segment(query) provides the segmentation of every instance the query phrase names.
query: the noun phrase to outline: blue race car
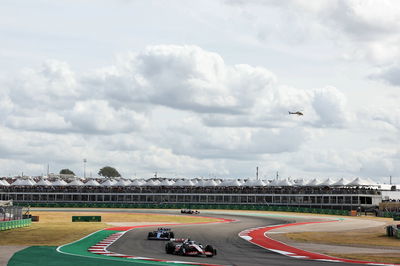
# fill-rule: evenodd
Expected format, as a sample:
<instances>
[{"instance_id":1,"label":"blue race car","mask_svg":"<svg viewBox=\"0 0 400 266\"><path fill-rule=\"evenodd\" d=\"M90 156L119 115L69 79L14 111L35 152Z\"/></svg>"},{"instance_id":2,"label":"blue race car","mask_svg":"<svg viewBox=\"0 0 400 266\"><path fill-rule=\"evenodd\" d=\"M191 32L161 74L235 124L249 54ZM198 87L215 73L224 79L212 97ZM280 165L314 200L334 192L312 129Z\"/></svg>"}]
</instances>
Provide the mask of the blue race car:
<instances>
[{"instance_id":1,"label":"blue race car","mask_svg":"<svg viewBox=\"0 0 400 266\"><path fill-rule=\"evenodd\" d=\"M147 239L150 240L169 240L173 238L174 238L174 234L171 230L170 228L159 228L155 231L149 232L148 235Z\"/></svg>"}]
</instances>

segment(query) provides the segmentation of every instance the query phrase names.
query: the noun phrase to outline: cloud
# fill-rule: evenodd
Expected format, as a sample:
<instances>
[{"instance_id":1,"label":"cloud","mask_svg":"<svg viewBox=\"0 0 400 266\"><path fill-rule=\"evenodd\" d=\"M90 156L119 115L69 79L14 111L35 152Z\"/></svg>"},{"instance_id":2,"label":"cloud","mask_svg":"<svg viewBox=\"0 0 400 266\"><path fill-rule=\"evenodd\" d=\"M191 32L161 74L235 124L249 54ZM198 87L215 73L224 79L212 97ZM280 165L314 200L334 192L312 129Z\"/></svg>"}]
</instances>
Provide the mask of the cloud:
<instances>
[{"instance_id":1,"label":"cloud","mask_svg":"<svg viewBox=\"0 0 400 266\"><path fill-rule=\"evenodd\" d=\"M20 76L15 79L8 85L9 89L8 90L9 96L12 102L18 106L25 108L45 110L52 109L65 109L71 106L79 96L79 89L75 74L66 63L53 60L49 60L42 64L41 68L35 69L25 69Z\"/></svg>"},{"instance_id":2,"label":"cloud","mask_svg":"<svg viewBox=\"0 0 400 266\"><path fill-rule=\"evenodd\" d=\"M186 110L201 113L239 113L244 112L253 105L256 95L275 83L276 78L273 74L264 68L252 67L248 65L226 65L222 58L218 54L206 51L196 46L157 45L148 47L143 51L120 59L116 66L98 71L96 76L87 78L86 82L103 89L103 93L112 101L123 104L141 103L145 102L156 105L167 106L176 109Z\"/></svg>"},{"instance_id":3,"label":"cloud","mask_svg":"<svg viewBox=\"0 0 400 266\"><path fill-rule=\"evenodd\" d=\"M300 169L311 176L315 176L315 173L322 175L328 172L338 177L351 177L358 176L371 177L375 180L385 176L398 175L400 168L398 165L400 158L398 149L388 149L375 147L358 150L346 149L342 150L336 149L315 150L308 147L298 153L293 153L289 158L288 164L290 162L295 165L295 168ZM304 157L304 153L307 153L307 157Z\"/></svg>"},{"instance_id":4,"label":"cloud","mask_svg":"<svg viewBox=\"0 0 400 266\"><path fill-rule=\"evenodd\" d=\"M314 90L312 100L312 106L319 118L313 124L322 127L344 127L351 120L351 116L350 112L346 109L346 96L334 87L326 87L324 88Z\"/></svg>"},{"instance_id":5,"label":"cloud","mask_svg":"<svg viewBox=\"0 0 400 266\"><path fill-rule=\"evenodd\" d=\"M135 131L144 128L147 124L147 120L144 115L125 108L115 109L110 106L106 100L88 100L86 101L82 101L76 102L72 110L66 114L66 121L70 123L73 131L85 133L109 134L118 132L119 133L123 133Z\"/></svg>"},{"instance_id":6,"label":"cloud","mask_svg":"<svg viewBox=\"0 0 400 266\"><path fill-rule=\"evenodd\" d=\"M301 89L280 83L275 75L267 69L243 64L227 64L220 55L195 46L159 45L148 47L142 51L119 56L114 64L80 73L75 72L68 64L50 60L37 69L28 69L11 81L7 89L1 90L4 113L0 117L0 122L8 140L0 146L0 158L18 158L33 169L39 169L50 157L56 162L55 167L71 164L74 168L81 169L81 158L87 158L91 162L92 172L96 173L98 168L110 163L118 168L128 168L129 173L159 169L172 175L176 172L193 174L216 173L227 175L235 172L246 173L237 166L253 168L254 161L263 161L267 156L279 157L298 152L313 139L316 129L347 128L352 120L352 114L348 110L346 97L335 87ZM288 115L288 111L302 111L305 115L301 117ZM267 161L264 165L283 165L276 161ZM13 146L6 143L19 143Z\"/></svg>"},{"instance_id":7,"label":"cloud","mask_svg":"<svg viewBox=\"0 0 400 266\"><path fill-rule=\"evenodd\" d=\"M378 80L382 80L394 86L400 86L400 69L399 65L395 64L390 66L386 67L379 68L373 73L369 75L369 78Z\"/></svg>"},{"instance_id":8,"label":"cloud","mask_svg":"<svg viewBox=\"0 0 400 266\"><path fill-rule=\"evenodd\" d=\"M200 159L215 158L236 159L245 160L257 158L264 154L272 154L297 151L301 145L309 139L308 135L304 129L299 128L266 129L260 128L218 127L204 127L199 119L195 117L191 117L170 125L162 134L156 134L151 138L160 139L163 146L177 154L186 155Z\"/></svg>"},{"instance_id":9,"label":"cloud","mask_svg":"<svg viewBox=\"0 0 400 266\"><path fill-rule=\"evenodd\" d=\"M378 68L378 73L369 76L385 81L393 85L399 85L396 76L398 69L396 65L400 59L400 3L395 0L376 1L372 0L322 0L318 1L298 0L281 1L271 0L264 1L257 0L255 1L224 1L232 6L242 9L241 17L251 26L247 34L250 34L264 44L277 43L282 44L277 49L284 47L291 53L296 53L297 47L302 47L299 56L315 57L319 59L329 56L339 58L346 61L352 61L360 63L368 63L370 67ZM264 19L263 13L273 17L274 23Z\"/></svg>"}]
</instances>

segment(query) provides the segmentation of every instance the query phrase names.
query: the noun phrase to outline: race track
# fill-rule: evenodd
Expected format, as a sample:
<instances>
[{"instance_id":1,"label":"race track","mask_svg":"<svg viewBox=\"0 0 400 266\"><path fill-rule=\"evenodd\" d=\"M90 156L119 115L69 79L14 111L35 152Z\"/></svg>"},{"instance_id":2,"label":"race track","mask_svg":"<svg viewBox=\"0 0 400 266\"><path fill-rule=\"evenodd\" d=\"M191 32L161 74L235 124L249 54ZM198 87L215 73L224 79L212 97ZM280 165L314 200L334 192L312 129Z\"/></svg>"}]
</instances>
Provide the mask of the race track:
<instances>
[{"instance_id":1,"label":"race track","mask_svg":"<svg viewBox=\"0 0 400 266\"><path fill-rule=\"evenodd\" d=\"M263 217L234 215L205 213L204 216L224 218L238 220L235 222L229 223L190 225L170 226L174 232L176 238L185 238L189 237L205 245L210 244L214 246L217 250L217 256L212 258L179 256L166 254L164 249L166 241L153 241L147 240L147 233L158 227L137 228L128 232L116 242L107 250L123 254L153 258L157 259L174 260L226 265L254 266L257 265L319 265L338 265L337 263L296 259L284 256L264 249L239 238L238 233L249 228L260 227L269 225L287 223L287 221L280 220ZM356 265L350 264L342 263L340 265Z\"/></svg>"}]
</instances>

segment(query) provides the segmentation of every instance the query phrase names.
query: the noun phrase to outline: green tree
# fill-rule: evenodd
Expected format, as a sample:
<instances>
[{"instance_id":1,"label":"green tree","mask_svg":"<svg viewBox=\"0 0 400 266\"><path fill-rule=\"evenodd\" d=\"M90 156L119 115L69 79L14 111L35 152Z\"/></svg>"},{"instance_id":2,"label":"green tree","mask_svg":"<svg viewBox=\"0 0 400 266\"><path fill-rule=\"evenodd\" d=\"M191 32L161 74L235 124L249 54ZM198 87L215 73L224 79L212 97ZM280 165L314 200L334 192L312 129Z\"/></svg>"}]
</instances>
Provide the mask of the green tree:
<instances>
[{"instance_id":1,"label":"green tree","mask_svg":"<svg viewBox=\"0 0 400 266\"><path fill-rule=\"evenodd\" d=\"M98 175L106 177L119 177L121 176L119 172L114 168L109 166L104 166L106 167L101 168L98 173Z\"/></svg>"},{"instance_id":2,"label":"green tree","mask_svg":"<svg viewBox=\"0 0 400 266\"><path fill-rule=\"evenodd\" d=\"M60 169L60 174L62 174L75 175L75 173L69 169L62 169L61 171Z\"/></svg>"}]
</instances>

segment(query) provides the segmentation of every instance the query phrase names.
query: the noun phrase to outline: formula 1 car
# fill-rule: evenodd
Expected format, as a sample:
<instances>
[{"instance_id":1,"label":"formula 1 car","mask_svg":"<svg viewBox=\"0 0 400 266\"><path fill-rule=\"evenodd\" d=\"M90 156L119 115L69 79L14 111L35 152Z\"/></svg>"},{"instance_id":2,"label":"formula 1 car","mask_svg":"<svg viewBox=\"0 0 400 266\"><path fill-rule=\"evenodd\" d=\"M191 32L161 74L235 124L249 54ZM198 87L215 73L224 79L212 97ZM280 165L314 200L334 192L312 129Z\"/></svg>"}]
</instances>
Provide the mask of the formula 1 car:
<instances>
[{"instance_id":1,"label":"formula 1 car","mask_svg":"<svg viewBox=\"0 0 400 266\"><path fill-rule=\"evenodd\" d=\"M200 212L196 210L186 209L182 209L181 212L183 214L199 214Z\"/></svg>"},{"instance_id":2,"label":"formula 1 car","mask_svg":"<svg viewBox=\"0 0 400 266\"><path fill-rule=\"evenodd\" d=\"M174 234L171 230L170 228L158 228L157 231L153 231L148 233L148 237L146 238L149 240L169 240L173 238L174 238Z\"/></svg>"},{"instance_id":3,"label":"formula 1 car","mask_svg":"<svg viewBox=\"0 0 400 266\"><path fill-rule=\"evenodd\" d=\"M212 257L217 254L217 251L210 245L206 245L205 247L201 244L196 242L189 239L171 239L170 241L166 243L165 249L167 254L181 255L184 256L184 255L189 256L199 256L204 255L208 257Z\"/></svg>"}]
</instances>

